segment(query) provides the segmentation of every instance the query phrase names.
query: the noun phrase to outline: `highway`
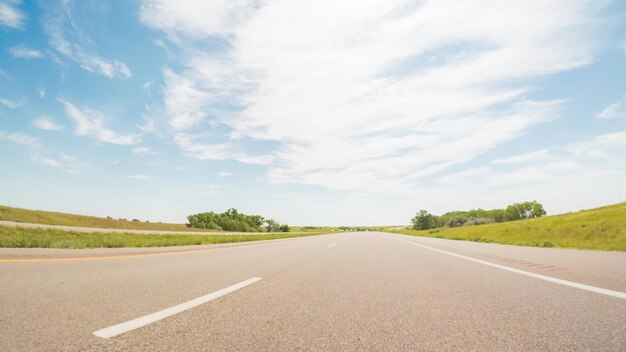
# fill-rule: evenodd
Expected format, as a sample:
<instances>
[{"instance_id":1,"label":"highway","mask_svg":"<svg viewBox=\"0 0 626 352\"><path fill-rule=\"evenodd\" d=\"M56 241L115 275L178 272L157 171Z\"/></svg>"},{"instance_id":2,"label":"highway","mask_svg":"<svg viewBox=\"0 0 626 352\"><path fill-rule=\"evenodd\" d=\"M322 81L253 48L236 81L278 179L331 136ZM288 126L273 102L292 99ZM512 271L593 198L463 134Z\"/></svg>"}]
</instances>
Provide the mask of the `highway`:
<instances>
[{"instance_id":1,"label":"highway","mask_svg":"<svg viewBox=\"0 0 626 352\"><path fill-rule=\"evenodd\" d=\"M267 241L177 248L69 250L0 248L0 351L447 351L626 351L626 253L521 247L367 232L347 233Z\"/></svg>"}]
</instances>

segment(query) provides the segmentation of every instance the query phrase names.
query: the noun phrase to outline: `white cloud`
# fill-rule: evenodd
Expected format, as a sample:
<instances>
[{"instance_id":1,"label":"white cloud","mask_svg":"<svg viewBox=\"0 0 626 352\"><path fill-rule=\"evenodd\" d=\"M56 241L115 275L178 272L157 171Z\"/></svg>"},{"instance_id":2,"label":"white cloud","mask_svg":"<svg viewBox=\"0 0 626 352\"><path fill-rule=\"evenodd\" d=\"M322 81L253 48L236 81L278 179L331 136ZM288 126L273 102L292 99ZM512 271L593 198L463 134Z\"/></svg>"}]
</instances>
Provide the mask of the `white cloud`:
<instances>
[{"instance_id":1,"label":"white cloud","mask_svg":"<svg viewBox=\"0 0 626 352\"><path fill-rule=\"evenodd\" d=\"M7 80L11 80L11 78L4 70L0 69L0 76Z\"/></svg>"},{"instance_id":2,"label":"white cloud","mask_svg":"<svg viewBox=\"0 0 626 352\"><path fill-rule=\"evenodd\" d=\"M40 98L44 98L46 96L46 92L45 88L42 87L38 89L37 93L39 94Z\"/></svg>"},{"instance_id":3,"label":"white cloud","mask_svg":"<svg viewBox=\"0 0 626 352\"><path fill-rule=\"evenodd\" d=\"M42 143L35 137L19 132L7 132L0 129L0 140L7 140L13 143L26 146L25 153L30 156L30 159L34 162L39 164L61 169L64 171L72 173L78 173L89 165L80 161L73 157L63 153L58 153L52 148L44 148ZM55 154L59 157L50 157L49 154Z\"/></svg>"},{"instance_id":4,"label":"white cloud","mask_svg":"<svg viewBox=\"0 0 626 352\"><path fill-rule=\"evenodd\" d=\"M53 131L58 131L63 130L63 126L55 122L48 117L44 116L41 117L33 121L33 126L39 129Z\"/></svg>"},{"instance_id":5,"label":"white cloud","mask_svg":"<svg viewBox=\"0 0 626 352\"><path fill-rule=\"evenodd\" d=\"M577 157L582 158L589 158L593 160L605 162L612 161L623 163L626 159L626 131L622 131L618 132L608 133L593 138L572 144L567 149Z\"/></svg>"},{"instance_id":6,"label":"white cloud","mask_svg":"<svg viewBox=\"0 0 626 352\"><path fill-rule=\"evenodd\" d=\"M84 41L89 45L93 46L91 40L79 31L73 19L69 2L62 2L62 10L57 11L49 16L44 24L45 31L49 38L50 45L60 54L67 59L76 62L79 66L88 71L104 75L110 79L115 78L127 78L132 77L132 73L124 62L101 57L86 48L83 44ZM74 41L69 40L68 36L77 37ZM68 27L67 22L71 23Z\"/></svg>"},{"instance_id":7,"label":"white cloud","mask_svg":"<svg viewBox=\"0 0 626 352\"><path fill-rule=\"evenodd\" d=\"M151 152L150 148L144 147L135 147L137 148L133 148L133 153L137 154L138 155L149 155Z\"/></svg>"},{"instance_id":8,"label":"white cloud","mask_svg":"<svg viewBox=\"0 0 626 352\"><path fill-rule=\"evenodd\" d=\"M136 144L139 140L139 136L128 134L121 135L106 127L104 118L101 113L85 107L81 108L76 107L73 103L62 99L58 99L65 107L65 113L75 122L75 134L79 136L89 136L97 140L108 143L122 145L129 145Z\"/></svg>"},{"instance_id":9,"label":"white cloud","mask_svg":"<svg viewBox=\"0 0 626 352\"><path fill-rule=\"evenodd\" d=\"M0 130L0 139L5 139L17 144L25 145L34 147L38 147L40 144L37 138L21 133L17 132L13 132L9 133Z\"/></svg>"},{"instance_id":10,"label":"white cloud","mask_svg":"<svg viewBox=\"0 0 626 352\"><path fill-rule=\"evenodd\" d=\"M457 185L470 182L475 182L475 180L481 179L485 177L493 174L493 170L488 167L480 167L466 170L461 172L450 174L446 176L439 179L436 183L443 185Z\"/></svg>"},{"instance_id":11,"label":"white cloud","mask_svg":"<svg viewBox=\"0 0 626 352\"><path fill-rule=\"evenodd\" d=\"M549 148L540 150L512 156L505 158L492 161L493 164L516 164L533 162L545 160L549 155Z\"/></svg>"},{"instance_id":12,"label":"white cloud","mask_svg":"<svg viewBox=\"0 0 626 352\"><path fill-rule=\"evenodd\" d=\"M21 3L18 1L7 1L5 2L0 2L0 25L11 27L17 29L22 29L24 20L26 16L21 10L17 9L15 5Z\"/></svg>"},{"instance_id":13,"label":"white cloud","mask_svg":"<svg viewBox=\"0 0 626 352\"><path fill-rule=\"evenodd\" d=\"M43 54L39 51L31 48L29 48L23 45L17 45L19 46L10 47L8 50L11 55L17 58L31 59L38 58L42 58Z\"/></svg>"},{"instance_id":14,"label":"white cloud","mask_svg":"<svg viewBox=\"0 0 626 352\"><path fill-rule=\"evenodd\" d=\"M133 149L133 153L137 155L143 156L154 155L159 155L159 153L155 152L151 149L147 147L136 147L134 148Z\"/></svg>"},{"instance_id":15,"label":"white cloud","mask_svg":"<svg viewBox=\"0 0 626 352\"><path fill-rule=\"evenodd\" d=\"M227 171L220 171L218 174L218 176L223 177L227 177L236 175L235 173Z\"/></svg>"},{"instance_id":16,"label":"white cloud","mask_svg":"<svg viewBox=\"0 0 626 352\"><path fill-rule=\"evenodd\" d=\"M34 156L33 159L36 162L40 164L52 167L57 168L61 167L61 163L58 161L54 159L43 157L38 156Z\"/></svg>"},{"instance_id":17,"label":"white cloud","mask_svg":"<svg viewBox=\"0 0 626 352\"><path fill-rule=\"evenodd\" d=\"M151 27L170 31L170 33L181 32L188 36L198 39L216 35L232 34L243 26L258 5L258 1L242 0L212 1L212 2L189 0L176 1L158 0L148 0L142 5L140 15L143 22Z\"/></svg>"},{"instance_id":18,"label":"white cloud","mask_svg":"<svg viewBox=\"0 0 626 352\"><path fill-rule=\"evenodd\" d=\"M532 2L489 1L467 2L433 0L413 4L402 1L336 1L297 3L285 1L249 2L218 1L207 4L191 1L145 1L140 18L150 27L163 30L169 38L185 50L185 67L177 71L165 69L164 106L171 127L176 130L175 141L184 153L202 159L240 159L243 152L222 141L208 144L192 141L182 132L190 129L229 128L233 137L244 138L238 145L246 145L246 140L265 140L275 142L268 178L273 182L295 182L337 189L391 190L419 187L422 179L468 161L520 135L532 126L552 118L557 114L560 102L539 102L525 98L533 78L583 66L592 62L596 47L593 17L601 7L585 0ZM194 45L200 39L212 41L212 52L206 52Z\"/></svg>"},{"instance_id":19,"label":"white cloud","mask_svg":"<svg viewBox=\"0 0 626 352\"><path fill-rule=\"evenodd\" d=\"M128 178L129 178L142 181L146 181L152 178L149 176L137 174L135 175L129 175Z\"/></svg>"},{"instance_id":20,"label":"white cloud","mask_svg":"<svg viewBox=\"0 0 626 352\"><path fill-rule=\"evenodd\" d=\"M626 105L626 96L620 101L616 102L609 105L596 115L598 118L605 119L613 119L617 118L626 117L626 109L624 108Z\"/></svg>"},{"instance_id":21,"label":"white cloud","mask_svg":"<svg viewBox=\"0 0 626 352\"><path fill-rule=\"evenodd\" d=\"M165 100L165 111L171 118L169 122L170 126L177 130L189 128L204 118L206 114L203 110L207 104L208 98L208 94L200 91L195 87L193 80L184 78L174 73L170 70L166 70L165 73L166 86L164 94Z\"/></svg>"},{"instance_id":22,"label":"white cloud","mask_svg":"<svg viewBox=\"0 0 626 352\"><path fill-rule=\"evenodd\" d=\"M483 187L492 189L503 188L509 186L519 187L521 185L527 185L531 183L542 182L553 182L556 175L562 175L568 173L578 173L581 169L580 164L572 160L564 159L559 161L550 163L543 163L521 167L511 172L496 172L481 180L483 183Z\"/></svg>"},{"instance_id":23,"label":"white cloud","mask_svg":"<svg viewBox=\"0 0 626 352\"><path fill-rule=\"evenodd\" d=\"M66 172L76 174L80 174L86 169L90 167L89 163L79 160L75 157L64 153L55 153L57 156L53 158L42 155L44 151L43 150L38 152L33 155L33 160L41 164L61 169Z\"/></svg>"},{"instance_id":24,"label":"white cloud","mask_svg":"<svg viewBox=\"0 0 626 352\"><path fill-rule=\"evenodd\" d=\"M92 55L79 51L78 50L72 58L79 63L82 68L88 71L102 74L109 78L128 78L132 76L132 73L125 63L120 61L107 59Z\"/></svg>"},{"instance_id":25,"label":"white cloud","mask_svg":"<svg viewBox=\"0 0 626 352\"><path fill-rule=\"evenodd\" d=\"M202 160L225 160L229 159L236 160L243 163L264 165L268 164L272 161L272 157L267 155L248 155L237 150L235 146L227 144L212 144L197 142L198 138L190 135L180 133L175 136L174 141L184 153L187 156Z\"/></svg>"},{"instance_id":26,"label":"white cloud","mask_svg":"<svg viewBox=\"0 0 626 352\"><path fill-rule=\"evenodd\" d=\"M26 99L25 97L18 101L4 98L0 98L0 104L12 109L15 109L21 106L22 106Z\"/></svg>"},{"instance_id":27,"label":"white cloud","mask_svg":"<svg viewBox=\"0 0 626 352\"><path fill-rule=\"evenodd\" d=\"M588 138L568 145L560 149L558 153L550 153L548 149L541 150L518 155L492 162L492 166L475 168L447 175L437 180L437 185L460 189L475 189L490 190L484 194L496 193L507 185L522 190L519 186L539 182L556 183L564 177L576 182L588 182L589 173L584 170L600 170L602 174L612 173L618 174L626 172L626 131L621 131ZM564 193L563 189L560 185L552 190L551 194ZM507 168L498 167L503 165Z\"/></svg>"}]
</instances>

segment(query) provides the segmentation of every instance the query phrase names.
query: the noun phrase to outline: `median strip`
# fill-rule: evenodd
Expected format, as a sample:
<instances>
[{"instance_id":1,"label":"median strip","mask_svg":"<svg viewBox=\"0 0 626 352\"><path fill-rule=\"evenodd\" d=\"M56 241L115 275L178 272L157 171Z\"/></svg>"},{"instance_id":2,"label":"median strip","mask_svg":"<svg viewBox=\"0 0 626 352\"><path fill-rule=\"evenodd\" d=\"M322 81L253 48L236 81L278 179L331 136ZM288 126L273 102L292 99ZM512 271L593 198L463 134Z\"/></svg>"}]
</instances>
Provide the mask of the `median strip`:
<instances>
[{"instance_id":1,"label":"median strip","mask_svg":"<svg viewBox=\"0 0 626 352\"><path fill-rule=\"evenodd\" d=\"M259 277L255 277L236 284L189 301L160 311L143 316L139 318L128 321L99 330L93 332L94 335L105 339L110 338L147 325L187 310L216 299L257 282L263 278Z\"/></svg>"},{"instance_id":2,"label":"median strip","mask_svg":"<svg viewBox=\"0 0 626 352\"><path fill-rule=\"evenodd\" d=\"M463 259L500 269L538 279L562 285L576 288L617 298L626 299L626 293L578 283L570 281L534 273L497 264L450 252L428 246L414 242L394 237L390 237L396 240L427 249L452 256Z\"/></svg>"}]
</instances>

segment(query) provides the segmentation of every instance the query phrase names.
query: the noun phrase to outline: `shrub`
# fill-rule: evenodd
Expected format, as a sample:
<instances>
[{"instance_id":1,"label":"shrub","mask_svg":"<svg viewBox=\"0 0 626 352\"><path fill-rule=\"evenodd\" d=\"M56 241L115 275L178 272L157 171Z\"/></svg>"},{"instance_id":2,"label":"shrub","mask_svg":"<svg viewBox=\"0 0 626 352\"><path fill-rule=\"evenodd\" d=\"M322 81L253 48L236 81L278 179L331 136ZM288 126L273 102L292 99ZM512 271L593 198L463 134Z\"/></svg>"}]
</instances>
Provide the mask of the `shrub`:
<instances>
[{"instance_id":1,"label":"shrub","mask_svg":"<svg viewBox=\"0 0 626 352\"><path fill-rule=\"evenodd\" d=\"M416 215L411 221L414 229L419 230L424 230L436 227L438 226L437 221L437 217L431 214L425 210L420 210Z\"/></svg>"},{"instance_id":2,"label":"shrub","mask_svg":"<svg viewBox=\"0 0 626 352\"><path fill-rule=\"evenodd\" d=\"M493 223L496 222L492 219L482 218L472 218L465 222L463 226L467 226L480 225Z\"/></svg>"},{"instance_id":3,"label":"shrub","mask_svg":"<svg viewBox=\"0 0 626 352\"><path fill-rule=\"evenodd\" d=\"M447 222L445 225L445 226L450 227L459 227L464 225L467 221L467 219L462 217L454 217L447 221Z\"/></svg>"},{"instance_id":4,"label":"shrub","mask_svg":"<svg viewBox=\"0 0 626 352\"><path fill-rule=\"evenodd\" d=\"M187 226L192 227L206 229L245 232L259 232L263 229L261 227L266 221L262 216L256 215L250 215L239 213L236 209L232 208L222 213L208 212L189 215L187 218L189 222Z\"/></svg>"}]
</instances>

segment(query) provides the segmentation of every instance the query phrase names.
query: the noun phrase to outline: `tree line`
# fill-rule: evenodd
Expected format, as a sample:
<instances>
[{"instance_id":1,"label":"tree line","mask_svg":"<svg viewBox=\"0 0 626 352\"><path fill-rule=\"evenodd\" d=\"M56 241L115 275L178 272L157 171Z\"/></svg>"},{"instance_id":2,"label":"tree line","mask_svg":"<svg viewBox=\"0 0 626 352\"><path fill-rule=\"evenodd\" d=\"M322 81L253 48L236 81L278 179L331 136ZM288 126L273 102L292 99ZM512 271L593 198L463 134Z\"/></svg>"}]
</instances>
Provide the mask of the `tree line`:
<instances>
[{"instance_id":1,"label":"tree line","mask_svg":"<svg viewBox=\"0 0 626 352\"><path fill-rule=\"evenodd\" d=\"M414 229L421 230L443 227L453 227L477 225L492 223L496 223L540 217L546 215L546 212L541 204L535 201L516 203L507 206L507 208L486 210L482 209L475 209L467 211L456 211L448 212L439 216L432 214L425 210L420 210L411 220Z\"/></svg>"},{"instance_id":2,"label":"tree line","mask_svg":"<svg viewBox=\"0 0 626 352\"><path fill-rule=\"evenodd\" d=\"M266 219L259 215L249 215L238 212L236 209L232 208L222 213L208 212L193 214L188 216L188 227L198 228L212 230L218 230L242 232L289 232L289 226L286 224L281 224L273 219Z\"/></svg>"}]
</instances>

